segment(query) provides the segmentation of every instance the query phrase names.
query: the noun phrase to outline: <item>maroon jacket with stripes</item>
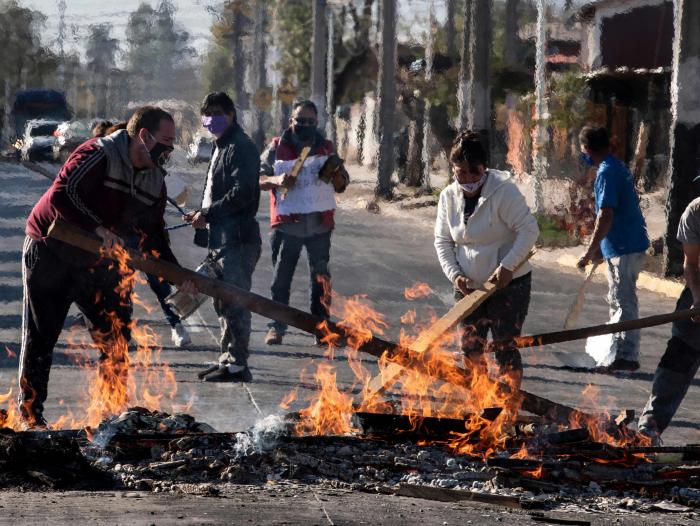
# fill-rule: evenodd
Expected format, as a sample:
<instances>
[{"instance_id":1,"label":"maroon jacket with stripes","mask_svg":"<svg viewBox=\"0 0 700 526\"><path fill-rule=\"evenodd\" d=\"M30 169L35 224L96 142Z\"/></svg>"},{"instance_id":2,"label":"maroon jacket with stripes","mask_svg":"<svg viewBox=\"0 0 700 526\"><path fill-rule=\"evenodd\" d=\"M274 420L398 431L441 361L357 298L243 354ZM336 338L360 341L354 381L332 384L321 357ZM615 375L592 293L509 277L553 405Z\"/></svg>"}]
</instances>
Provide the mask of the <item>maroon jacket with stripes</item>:
<instances>
[{"instance_id":1,"label":"maroon jacket with stripes","mask_svg":"<svg viewBox=\"0 0 700 526\"><path fill-rule=\"evenodd\" d=\"M37 241L46 240L47 231L53 221L59 219L91 232L99 226L104 226L127 238L140 239L141 248L148 252L155 252L164 259L177 262L168 244L163 216L168 195L164 184L158 201L149 206L140 203L124 190L109 182L108 173L108 157L96 139L90 139L77 148L70 156L49 188L35 205L28 218L26 226L26 235ZM93 262L83 251L69 251L63 246L62 254L79 257L75 264Z\"/></svg>"}]
</instances>

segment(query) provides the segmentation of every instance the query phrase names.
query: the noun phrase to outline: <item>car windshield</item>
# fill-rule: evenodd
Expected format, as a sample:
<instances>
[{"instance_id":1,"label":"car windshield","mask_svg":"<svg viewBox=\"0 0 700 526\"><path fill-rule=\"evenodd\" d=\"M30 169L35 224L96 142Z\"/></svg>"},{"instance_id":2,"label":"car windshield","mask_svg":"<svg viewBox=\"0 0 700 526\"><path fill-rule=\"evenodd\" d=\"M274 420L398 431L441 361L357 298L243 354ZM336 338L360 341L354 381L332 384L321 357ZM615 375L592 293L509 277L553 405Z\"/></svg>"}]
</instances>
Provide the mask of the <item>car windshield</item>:
<instances>
[{"instance_id":1,"label":"car windshield","mask_svg":"<svg viewBox=\"0 0 700 526\"><path fill-rule=\"evenodd\" d=\"M47 136L51 136L57 128L58 123L42 123L40 124L34 124L30 129L30 137Z\"/></svg>"}]
</instances>

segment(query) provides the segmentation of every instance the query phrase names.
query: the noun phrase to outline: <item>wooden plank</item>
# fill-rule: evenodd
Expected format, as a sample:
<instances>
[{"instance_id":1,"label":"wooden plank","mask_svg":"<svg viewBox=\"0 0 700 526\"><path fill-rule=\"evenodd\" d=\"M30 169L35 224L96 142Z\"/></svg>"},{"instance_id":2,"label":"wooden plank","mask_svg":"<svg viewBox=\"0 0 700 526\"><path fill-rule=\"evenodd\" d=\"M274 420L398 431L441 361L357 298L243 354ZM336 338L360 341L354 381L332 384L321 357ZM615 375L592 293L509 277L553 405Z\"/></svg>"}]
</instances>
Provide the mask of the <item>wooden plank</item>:
<instances>
[{"instance_id":1,"label":"wooden plank","mask_svg":"<svg viewBox=\"0 0 700 526\"><path fill-rule=\"evenodd\" d=\"M418 337L409 347L416 353L424 353L446 333L455 328L461 320L475 312L483 303L497 291L496 285L487 281L483 286L463 298L435 323L420 333ZM371 379L364 394L366 400L371 400L383 394L405 374L405 370L400 364L390 363L380 371L380 373ZM532 250L519 265L515 267L514 272L518 270L535 254Z\"/></svg>"},{"instance_id":2,"label":"wooden plank","mask_svg":"<svg viewBox=\"0 0 700 526\"><path fill-rule=\"evenodd\" d=\"M169 262L160 260L147 254L142 254L132 249L125 248L131 267L164 279L179 286L186 281L192 281L200 292L277 321L281 321L291 326L323 338L329 330L341 336L341 341L346 341L351 331L314 315L275 301L216 279L211 278ZM468 390L471 385L471 379L468 373L455 366L449 375L425 365L424 356L396 343L373 336L363 343L357 350L379 358L385 356L407 368L412 368L420 373ZM565 422L573 418L579 419L599 418L521 390L519 394L524 409L540 416L555 416ZM49 228L48 237L77 247L94 254L102 254L100 238L79 228L57 220ZM105 253L104 257L115 259L112 255Z\"/></svg>"},{"instance_id":3,"label":"wooden plank","mask_svg":"<svg viewBox=\"0 0 700 526\"><path fill-rule=\"evenodd\" d=\"M306 159L310 153L311 147L304 147L300 153L299 157L296 160L288 176L296 179L303 166ZM278 175L276 176L260 176L260 184L271 183L277 186L281 184L283 175ZM283 199L289 189L288 188L280 188L280 192Z\"/></svg>"},{"instance_id":4,"label":"wooden plank","mask_svg":"<svg viewBox=\"0 0 700 526\"><path fill-rule=\"evenodd\" d=\"M593 263L587 272L584 281L580 286L574 301L570 306L564 323L564 329L570 329L576 322L584 306L586 289L591 281L600 263Z\"/></svg>"}]
</instances>

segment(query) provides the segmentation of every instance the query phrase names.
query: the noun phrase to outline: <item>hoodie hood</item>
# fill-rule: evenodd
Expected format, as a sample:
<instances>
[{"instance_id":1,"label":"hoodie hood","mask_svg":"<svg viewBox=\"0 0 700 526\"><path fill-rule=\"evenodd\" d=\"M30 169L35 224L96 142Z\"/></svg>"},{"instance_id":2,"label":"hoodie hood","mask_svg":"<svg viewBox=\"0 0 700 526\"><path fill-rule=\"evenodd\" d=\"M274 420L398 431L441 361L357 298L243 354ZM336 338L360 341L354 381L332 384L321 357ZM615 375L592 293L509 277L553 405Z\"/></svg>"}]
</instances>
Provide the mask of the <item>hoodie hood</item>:
<instances>
[{"instance_id":1,"label":"hoodie hood","mask_svg":"<svg viewBox=\"0 0 700 526\"><path fill-rule=\"evenodd\" d=\"M97 140L103 150L108 160L108 171L104 185L127 193L132 197L149 206L153 205L160 197L163 189L165 172L159 168L148 169L135 172L129 156L129 147L130 139L127 130L118 130L112 134Z\"/></svg>"}]
</instances>

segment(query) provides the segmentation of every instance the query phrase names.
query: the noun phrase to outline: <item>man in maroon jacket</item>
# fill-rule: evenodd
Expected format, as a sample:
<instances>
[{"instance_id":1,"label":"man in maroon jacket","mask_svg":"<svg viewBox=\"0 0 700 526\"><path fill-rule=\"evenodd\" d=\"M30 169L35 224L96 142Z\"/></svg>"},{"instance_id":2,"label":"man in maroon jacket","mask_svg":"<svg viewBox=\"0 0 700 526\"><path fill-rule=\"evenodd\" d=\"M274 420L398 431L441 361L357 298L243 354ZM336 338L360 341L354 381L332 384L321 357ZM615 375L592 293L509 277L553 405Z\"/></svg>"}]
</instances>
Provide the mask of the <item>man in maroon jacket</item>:
<instances>
[{"instance_id":1,"label":"man in maroon jacket","mask_svg":"<svg viewBox=\"0 0 700 526\"><path fill-rule=\"evenodd\" d=\"M311 100L299 100L294 103L289 126L280 137L274 138L261 157L261 190L270 190L270 209L273 280L271 287L272 299L288 305L293 275L302 249L306 249L310 272L310 291L311 313L325 319L329 319L330 293L331 282L329 266L332 231L334 227L335 193L343 192L349 182L349 176L341 161L333 164L328 177L319 176L327 167L326 162L334 153L333 143L322 136L317 128L317 108ZM270 324L265 340L268 345L281 345L287 326L283 322L275 321ZM288 176L304 147L310 147L310 152L299 175L295 178Z\"/></svg>"},{"instance_id":2,"label":"man in maroon jacket","mask_svg":"<svg viewBox=\"0 0 700 526\"><path fill-rule=\"evenodd\" d=\"M144 107L137 110L130 119L126 130L120 130L106 137L89 139L73 152L50 187L34 207L27 221L23 257L23 280L24 288L22 342L19 364L19 406L22 419L28 428L46 427L43 411L54 347L71 304L75 303L85 316L91 334L100 351L100 372L113 389L125 392L128 361L126 350L130 338L131 308L129 285L125 287L116 265L46 236L53 221L58 219L100 235L106 249L135 234L141 236L143 251L157 254L166 261L177 262L165 237L163 215L167 198L164 181L165 173L161 166L173 149L175 126L172 116L160 108Z\"/></svg>"}]
</instances>

